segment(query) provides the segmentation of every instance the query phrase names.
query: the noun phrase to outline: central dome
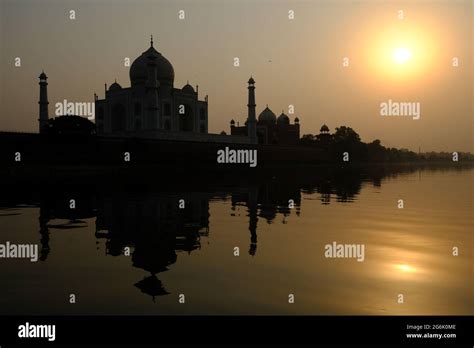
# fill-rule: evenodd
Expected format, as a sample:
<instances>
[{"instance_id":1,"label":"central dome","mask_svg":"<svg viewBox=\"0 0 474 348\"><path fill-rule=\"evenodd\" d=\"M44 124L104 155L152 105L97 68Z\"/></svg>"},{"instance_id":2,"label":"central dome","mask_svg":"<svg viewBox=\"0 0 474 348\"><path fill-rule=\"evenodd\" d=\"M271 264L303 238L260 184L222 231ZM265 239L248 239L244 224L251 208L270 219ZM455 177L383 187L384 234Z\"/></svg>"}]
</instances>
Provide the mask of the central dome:
<instances>
[{"instance_id":1,"label":"central dome","mask_svg":"<svg viewBox=\"0 0 474 348\"><path fill-rule=\"evenodd\" d=\"M157 73L157 78L160 84L160 85L164 85L173 86L174 80L174 71L173 67L169 61L162 55L151 46L148 50L144 52L132 63L129 74L132 86L141 84L145 83L148 77L148 69L149 55L155 58L156 67Z\"/></svg>"}]
</instances>

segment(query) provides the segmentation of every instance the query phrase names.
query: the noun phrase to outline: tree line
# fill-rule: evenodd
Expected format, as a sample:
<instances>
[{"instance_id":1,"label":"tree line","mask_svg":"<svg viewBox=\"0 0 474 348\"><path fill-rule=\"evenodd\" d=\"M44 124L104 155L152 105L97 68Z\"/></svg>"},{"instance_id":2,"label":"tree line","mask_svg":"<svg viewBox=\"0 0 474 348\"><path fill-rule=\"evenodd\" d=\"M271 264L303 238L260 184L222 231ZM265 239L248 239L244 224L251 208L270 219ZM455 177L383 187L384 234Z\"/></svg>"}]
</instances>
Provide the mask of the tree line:
<instances>
[{"instance_id":1,"label":"tree line","mask_svg":"<svg viewBox=\"0 0 474 348\"><path fill-rule=\"evenodd\" d=\"M336 128L334 134L329 134L329 132L321 133L317 135L309 134L303 135L299 142L299 146L314 147L329 152L330 158L336 161L340 161L344 152L348 152L350 156L350 161L369 162L433 162L452 161L455 156L452 152L427 152L419 153L403 148L399 149L382 146L380 139L376 139L369 143L363 142L358 133L351 128L346 126L341 126ZM474 155L467 152L457 152L458 161L474 161Z\"/></svg>"}]
</instances>

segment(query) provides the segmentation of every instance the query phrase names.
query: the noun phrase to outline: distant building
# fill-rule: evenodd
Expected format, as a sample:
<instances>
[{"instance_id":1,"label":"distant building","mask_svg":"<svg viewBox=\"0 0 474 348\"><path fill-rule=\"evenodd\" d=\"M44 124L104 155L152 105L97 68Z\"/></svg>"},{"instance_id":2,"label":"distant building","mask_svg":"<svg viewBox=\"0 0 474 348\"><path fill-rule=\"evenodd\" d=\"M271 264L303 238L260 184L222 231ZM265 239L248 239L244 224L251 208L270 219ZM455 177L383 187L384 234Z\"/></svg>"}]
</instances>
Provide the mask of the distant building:
<instances>
[{"instance_id":1,"label":"distant building","mask_svg":"<svg viewBox=\"0 0 474 348\"><path fill-rule=\"evenodd\" d=\"M325 123L321 128L320 130L320 134L318 135L317 136L318 141L319 140L322 145L326 146L331 142L332 136L328 127Z\"/></svg>"},{"instance_id":2,"label":"distant building","mask_svg":"<svg viewBox=\"0 0 474 348\"><path fill-rule=\"evenodd\" d=\"M233 119L230 123L231 135L242 135L252 137L260 144L291 145L295 145L298 143L300 136L300 128L299 119L296 117L292 125L288 116L282 111L281 115L277 117L268 106L262 111L258 117L258 120L255 119L255 80L251 77L248 82L249 86L248 109L248 116L244 126L236 126Z\"/></svg>"},{"instance_id":3,"label":"distant building","mask_svg":"<svg viewBox=\"0 0 474 348\"><path fill-rule=\"evenodd\" d=\"M95 115L98 134L130 135L137 136L154 134L158 131L191 132L208 134L208 99L198 100L198 87L194 88L188 83L181 88L174 88L174 70L172 64L160 53L153 46L153 39L151 39L150 47L137 58L131 65L129 74L131 83L130 87L123 87L116 82L112 83L109 88L105 87L105 99L95 98Z\"/></svg>"}]
</instances>

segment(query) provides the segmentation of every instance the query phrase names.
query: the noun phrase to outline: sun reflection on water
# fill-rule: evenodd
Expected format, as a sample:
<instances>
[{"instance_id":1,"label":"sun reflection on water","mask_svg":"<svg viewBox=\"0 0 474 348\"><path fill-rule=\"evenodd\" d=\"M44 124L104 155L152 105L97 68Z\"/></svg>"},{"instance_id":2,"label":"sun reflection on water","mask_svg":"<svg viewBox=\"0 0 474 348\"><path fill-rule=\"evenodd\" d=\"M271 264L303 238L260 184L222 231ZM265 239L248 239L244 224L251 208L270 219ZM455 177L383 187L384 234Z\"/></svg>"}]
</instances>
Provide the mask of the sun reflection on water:
<instances>
[{"instance_id":1,"label":"sun reflection on water","mask_svg":"<svg viewBox=\"0 0 474 348\"><path fill-rule=\"evenodd\" d=\"M417 271L416 268L407 264L395 264L394 267L398 270L404 273L415 273Z\"/></svg>"}]
</instances>

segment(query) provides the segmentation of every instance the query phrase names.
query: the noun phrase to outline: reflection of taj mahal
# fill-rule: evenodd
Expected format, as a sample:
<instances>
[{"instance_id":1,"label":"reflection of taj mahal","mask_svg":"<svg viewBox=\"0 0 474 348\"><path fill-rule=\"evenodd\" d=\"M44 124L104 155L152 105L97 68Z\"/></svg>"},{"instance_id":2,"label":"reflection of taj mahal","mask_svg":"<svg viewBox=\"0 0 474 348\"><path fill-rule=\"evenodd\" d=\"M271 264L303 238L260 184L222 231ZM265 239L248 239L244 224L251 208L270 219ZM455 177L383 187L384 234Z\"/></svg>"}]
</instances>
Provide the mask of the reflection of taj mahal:
<instances>
[{"instance_id":1,"label":"reflection of taj mahal","mask_svg":"<svg viewBox=\"0 0 474 348\"><path fill-rule=\"evenodd\" d=\"M131 87L123 88L116 82L112 83L108 89L106 84L105 98L101 100L95 97L95 108L97 134L128 134L136 136L149 134L153 136L155 131L177 131L201 133L208 133L207 95L204 101L198 100L198 87L194 88L188 83L182 89L174 88L174 69L170 62L153 47L153 40L151 40L150 47L137 58L131 66L129 74L131 82Z\"/></svg>"}]
</instances>

